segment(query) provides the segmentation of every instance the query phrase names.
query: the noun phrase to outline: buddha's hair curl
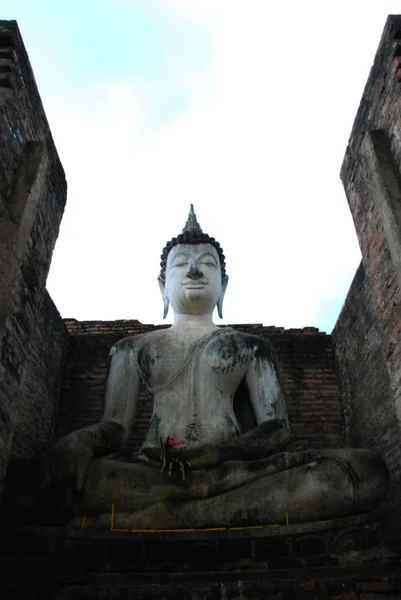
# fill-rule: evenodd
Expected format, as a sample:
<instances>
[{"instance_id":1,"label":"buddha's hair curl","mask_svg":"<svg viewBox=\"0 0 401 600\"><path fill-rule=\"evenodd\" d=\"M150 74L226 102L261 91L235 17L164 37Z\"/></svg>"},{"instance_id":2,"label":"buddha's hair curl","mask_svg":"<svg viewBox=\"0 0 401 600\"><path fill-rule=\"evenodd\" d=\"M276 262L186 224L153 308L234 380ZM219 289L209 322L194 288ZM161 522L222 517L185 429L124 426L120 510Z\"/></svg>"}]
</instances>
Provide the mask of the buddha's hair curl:
<instances>
[{"instance_id":1,"label":"buddha's hair curl","mask_svg":"<svg viewBox=\"0 0 401 600\"><path fill-rule=\"evenodd\" d=\"M214 237L211 237L207 234L200 231L185 231L168 241L162 251L160 264L161 268L159 278L163 283L165 280L166 268L168 255L171 249L178 244L191 244L195 245L197 244L208 243L214 246L218 254L220 263L222 280L226 275L226 266L224 253L218 241L216 241Z\"/></svg>"}]
</instances>

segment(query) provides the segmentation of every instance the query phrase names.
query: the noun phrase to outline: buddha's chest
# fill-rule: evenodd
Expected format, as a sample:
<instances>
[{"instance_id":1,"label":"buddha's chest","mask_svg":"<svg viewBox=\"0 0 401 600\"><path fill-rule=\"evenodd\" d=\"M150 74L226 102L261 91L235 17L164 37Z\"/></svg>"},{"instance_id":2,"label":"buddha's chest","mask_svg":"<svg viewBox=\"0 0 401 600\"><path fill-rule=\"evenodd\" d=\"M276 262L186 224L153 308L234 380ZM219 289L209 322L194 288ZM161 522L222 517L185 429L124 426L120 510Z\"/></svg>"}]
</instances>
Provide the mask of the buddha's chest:
<instances>
[{"instance_id":1,"label":"buddha's chest","mask_svg":"<svg viewBox=\"0 0 401 600\"><path fill-rule=\"evenodd\" d=\"M156 444L161 437L171 436L179 440L184 440L190 444L215 443L234 439L240 435L240 428L233 411L233 397L254 356L254 349L235 336L231 336L225 333L205 337L191 345L172 343L149 347L146 356L146 363L142 361L141 368L147 375L146 383L154 398L154 412L147 438L150 443Z\"/></svg>"},{"instance_id":2,"label":"buddha's chest","mask_svg":"<svg viewBox=\"0 0 401 600\"><path fill-rule=\"evenodd\" d=\"M203 394L217 390L225 395L232 395L244 376L253 356L253 349L231 337L222 335L209 339L201 340L191 344L167 340L168 341L157 346L147 348L139 360L139 365L148 388L152 391L180 386L185 390L185 394L198 392Z\"/></svg>"}]
</instances>

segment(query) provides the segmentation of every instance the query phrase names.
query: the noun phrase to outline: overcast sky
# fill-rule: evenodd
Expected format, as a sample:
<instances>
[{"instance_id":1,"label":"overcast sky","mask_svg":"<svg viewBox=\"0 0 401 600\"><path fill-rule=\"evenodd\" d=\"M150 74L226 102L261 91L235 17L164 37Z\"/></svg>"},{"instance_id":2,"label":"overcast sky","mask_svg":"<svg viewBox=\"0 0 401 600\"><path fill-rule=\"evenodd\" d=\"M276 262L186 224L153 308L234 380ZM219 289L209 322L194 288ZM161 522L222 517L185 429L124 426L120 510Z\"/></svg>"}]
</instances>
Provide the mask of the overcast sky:
<instances>
[{"instance_id":1,"label":"overcast sky","mask_svg":"<svg viewBox=\"0 0 401 600\"><path fill-rule=\"evenodd\" d=\"M162 306L157 283L160 255L165 242L182 230L192 201L203 230L217 238L225 250L230 281L225 301L223 323L254 323L290 327L316 326L330 333L361 257L339 173L351 128L388 13L400 11L398 1L339 0L335 3L317 1L221 0L2 0L0 17L18 21L68 183L68 201L48 281L49 290L62 316L86 320L137 319L145 323L162 322Z\"/></svg>"}]
</instances>

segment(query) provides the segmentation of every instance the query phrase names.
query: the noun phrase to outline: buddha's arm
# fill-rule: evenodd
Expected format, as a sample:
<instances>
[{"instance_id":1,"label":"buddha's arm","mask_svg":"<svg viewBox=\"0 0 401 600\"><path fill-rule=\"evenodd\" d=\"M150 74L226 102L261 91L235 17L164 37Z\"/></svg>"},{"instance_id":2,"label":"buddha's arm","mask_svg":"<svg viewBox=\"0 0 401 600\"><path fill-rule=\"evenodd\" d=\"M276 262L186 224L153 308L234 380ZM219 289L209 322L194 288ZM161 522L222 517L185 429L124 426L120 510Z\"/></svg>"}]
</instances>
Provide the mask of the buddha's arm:
<instances>
[{"instance_id":1,"label":"buddha's arm","mask_svg":"<svg viewBox=\"0 0 401 600\"><path fill-rule=\"evenodd\" d=\"M134 363L134 353L128 346L118 344L111 349L113 353L110 360L106 386L103 414L100 422L83 428L65 436L59 441L58 446L74 446L87 448L95 455L106 454L120 449L127 440L132 424L135 413L140 384L139 376Z\"/></svg>"},{"instance_id":2,"label":"buddha's arm","mask_svg":"<svg viewBox=\"0 0 401 600\"><path fill-rule=\"evenodd\" d=\"M256 460L267 456L284 449L289 440L290 436L286 406L274 359L268 346L266 351L256 356L248 368L246 375L246 381L257 424L254 428L233 441L221 444L217 446L207 445L189 452L187 459L193 469L209 468L230 460Z\"/></svg>"},{"instance_id":3,"label":"buddha's arm","mask_svg":"<svg viewBox=\"0 0 401 600\"><path fill-rule=\"evenodd\" d=\"M288 442L290 435L285 400L274 362L268 357L258 357L250 364L246 376L246 381L250 394L250 398L256 419L257 426L243 435L234 442L229 444L227 451L228 456L225 460L241 460L257 459L265 457L284 448Z\"/></svg>"},{"instance_id":4,"label":"buddha's arm","mask_svg":"<svg viewBox=\"0 0 401 600\"><path fill-rule=\"evenodd\" d=\"M115 353L112 356L109 367L109 371L106 383L105 397L102 420L103 423L113 423L122 427L121 445L126 442L130 433L136 409L140 386L140 379L138 371L136 367L136 355L135 348L117 345Z\"/></svg>"}]
</instances>

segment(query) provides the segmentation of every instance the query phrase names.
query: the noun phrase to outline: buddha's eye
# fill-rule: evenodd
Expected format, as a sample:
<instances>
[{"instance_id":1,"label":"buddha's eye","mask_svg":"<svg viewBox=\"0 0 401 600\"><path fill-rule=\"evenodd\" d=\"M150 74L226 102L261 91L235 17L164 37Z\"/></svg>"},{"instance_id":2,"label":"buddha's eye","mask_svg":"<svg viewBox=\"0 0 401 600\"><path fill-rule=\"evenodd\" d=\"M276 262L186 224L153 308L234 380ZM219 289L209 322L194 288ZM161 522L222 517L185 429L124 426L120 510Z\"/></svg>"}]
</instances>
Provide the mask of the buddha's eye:
<instances>
[{"instance_id":1,"label":"buddha's eye","mask_svg":"<svg viewBox=\"0 0 401 600\"><path fill-rule=\"evenodd\" d=\"M177 263L171 266L176 267L184 267L188 265L188 262L181 262Z\"/></svg>"},{"instance_id":2,"label":"buddha's eye","mask_svg":"<svg viewBox=\"0 0 401 600\"><path fill-rule=\"evenodd\" d=\"M210 261L204 261L200 262L201 265L205 265L211 267L217 268L217 266L214 262Z\"/></svg>"}]
</instances>

